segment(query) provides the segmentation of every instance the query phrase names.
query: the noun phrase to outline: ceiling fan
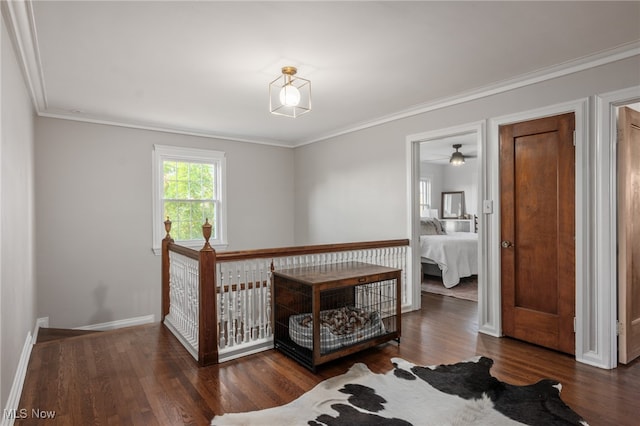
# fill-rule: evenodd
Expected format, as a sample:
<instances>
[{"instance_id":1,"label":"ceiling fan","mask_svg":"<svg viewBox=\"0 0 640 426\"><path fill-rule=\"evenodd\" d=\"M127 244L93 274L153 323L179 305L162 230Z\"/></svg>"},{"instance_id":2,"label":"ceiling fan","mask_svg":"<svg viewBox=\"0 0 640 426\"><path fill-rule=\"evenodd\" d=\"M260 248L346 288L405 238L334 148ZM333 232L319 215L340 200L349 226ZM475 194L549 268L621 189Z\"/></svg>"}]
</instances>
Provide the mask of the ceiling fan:
<instances>
[{"instance_id":1,"label":"ceiling fan","mask_svg":"<svg viewBox=\"0 0 640 426\"><path fill-rule=\"evenodd\" d=\"M459 150L462 146L462 144L453 144L452 147L456 150L452 154L450 158L449 163L455 166L461 165L465 163L465 159L468 158L474 158L477 156L467 155L463 155Z\"/></svg>"}]
</instances>

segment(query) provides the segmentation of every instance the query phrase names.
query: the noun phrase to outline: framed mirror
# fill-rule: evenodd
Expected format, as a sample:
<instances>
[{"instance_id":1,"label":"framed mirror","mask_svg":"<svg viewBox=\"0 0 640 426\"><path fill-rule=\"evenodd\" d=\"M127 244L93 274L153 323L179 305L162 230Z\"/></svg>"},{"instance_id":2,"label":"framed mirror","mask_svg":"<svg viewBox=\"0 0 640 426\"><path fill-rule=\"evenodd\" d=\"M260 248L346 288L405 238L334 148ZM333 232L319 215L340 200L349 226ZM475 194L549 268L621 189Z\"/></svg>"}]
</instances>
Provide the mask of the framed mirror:
<instances>
[{"instance_id":1,"label":"framed mirror","mask_svg":"<svg viewBox=\"0 0 640 426\"><path fill-rule=\"evenodd\" d=\"M456 191L454 192L442 192L442 198L441 202L442 216L443 219L455 219L463 217L465 214L465 208L464 191Z\"/></svg>"}]
</instances>

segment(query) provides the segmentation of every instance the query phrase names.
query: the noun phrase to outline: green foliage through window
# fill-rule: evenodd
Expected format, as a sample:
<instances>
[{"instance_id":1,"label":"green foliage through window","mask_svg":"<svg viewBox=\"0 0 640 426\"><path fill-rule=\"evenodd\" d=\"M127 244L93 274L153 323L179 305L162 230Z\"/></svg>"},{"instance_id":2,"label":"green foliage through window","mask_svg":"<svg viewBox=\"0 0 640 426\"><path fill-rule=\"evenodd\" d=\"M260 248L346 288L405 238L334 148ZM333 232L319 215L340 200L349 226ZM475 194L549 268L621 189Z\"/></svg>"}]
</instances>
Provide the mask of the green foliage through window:
<instances>
[{"instance_id":1,"label":"green foliage through window","mask_svg":"<svg viewBox=\"0 0 640 426\"><path fill-rule=\"evenodd\" d=\"M215 164L174 161L163 161L163 200L165 215L169 217L172 222L171 234L175 240L189 240L202 239L202 226L207 218L213 226L212 233L212 239L216 239L217 201L216 189L217 169Z\"/></svg>"}]
</instances>

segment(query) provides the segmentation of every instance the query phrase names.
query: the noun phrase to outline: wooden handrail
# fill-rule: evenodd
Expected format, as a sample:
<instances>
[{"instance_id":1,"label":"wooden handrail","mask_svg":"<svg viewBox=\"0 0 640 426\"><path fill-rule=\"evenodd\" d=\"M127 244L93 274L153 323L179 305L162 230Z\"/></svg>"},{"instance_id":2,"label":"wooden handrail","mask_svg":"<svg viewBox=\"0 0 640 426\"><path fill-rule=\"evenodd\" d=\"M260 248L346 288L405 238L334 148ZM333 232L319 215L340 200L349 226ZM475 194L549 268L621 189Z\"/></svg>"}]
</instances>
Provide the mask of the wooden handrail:
<instances>
[{"instance_id":1,"label":"wooden handrail","mask_svg":"<svg viewBox=\"0 0 640 426\"><path fill-rule=\"evenodd\" d=\"M195 260L199 260L199 251L183 246L176 244L172 239L168 246L168 250L178 253Z\"/></svg>"},{"instance_id":2,"label":"wooden handrail","mask_svg":"<svg viewBox=\"0 0 640 426\"><path fill-rule=\"evenodd\" d=\"M259 258L281 257L344 251L409 246L409 239L396 239L394 240L383 240L362 242L331 244L300 246L296 246L248 250L226 251L216 251L216 262L226 262ZM199 251L177 244L172 239L169 244L169 250L178 253L195 260L199 259Z\"/></svg>"},{"instance_id":3,"label":"wooden handrail","mask_svg":"<svg viewBox=\"0 0 640 426\"><path fill-rule=\"evenodd\" d=\"M198 362L200 366L205 366L218 363L218 347L217 343L218 339L216 297L216 253L209 243L212 225L207 220L202 227L205 240L204 247L199 251L199 329Z\"/></svg>"},{"instance_id":4,"label":"wooden handrail","mask_svg":"<svg viewBox=\"0 0 640 426\"><path fill-rule=\"evenodd\" d=\"M217 252L217 262L234 261L258 258L279 257L324 253L354 250L362 250L378 248L397 247L405 246L409 245L409 239L398 239L394 240L387 240L363 242L318 245L287 247L250 250L245 250L222 252L224 251Z\"/></svg>"},{"instance_id":5,"label":"wooden handrail","mask_svg":"<svg viewBox=\"0 0 640 426\"><path fill-rule=\"evenodd\" d=\"M272 258L347 251L409 246L409 239L403 239L360 242L287 247L220 252L216 252L210 245L211 227L207 220L203 226L203 233L205 240L203 248L199 251L176 244L170 235L171 223L168 217L165 223L166 236L162 242L162 320L169 314L170 304L170 263L169 252L177 253L197 261L199 270L198 364L202 366L219 363L218 344L218 330L216 302L216 293L221 291L217 286L216 263L221 262L227 262L260 258ZM225 291L230 290L262 287L268 285L265 281L256 283L243 283L223 286Z\"/></svg>"},{"instance_id":6,"label":"wooden handrail","mask_svg":"<svg viewBox=\"0 0 640 426\"><path fill-rule=\"evenodd\" d=\"M199 281L198 286L199 295L198 322L198 365L204 366L218 363L218 348L217 343L218 337L216 299L216 254L209 242L211 234L211 225L206 221L202 228L205 241L203 248L199 251L175 244L170 235L171 222L168 217L165 223L166 236L162 242L162 321L169 314L170 306L170 251L178 253L197 261L199 270L198 277Z\"/></svg>"}]
</instances>

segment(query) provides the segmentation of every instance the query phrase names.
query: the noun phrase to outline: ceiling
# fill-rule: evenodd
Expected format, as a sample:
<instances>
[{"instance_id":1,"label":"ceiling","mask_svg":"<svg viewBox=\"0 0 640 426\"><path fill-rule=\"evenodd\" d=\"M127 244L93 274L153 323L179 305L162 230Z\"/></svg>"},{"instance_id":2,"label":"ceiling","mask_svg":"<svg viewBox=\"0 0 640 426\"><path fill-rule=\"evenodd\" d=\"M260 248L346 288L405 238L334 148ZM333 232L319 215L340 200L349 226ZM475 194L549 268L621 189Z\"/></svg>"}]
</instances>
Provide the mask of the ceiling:
<instances>
[{"instance_id":1,"label":"ceiling","mask_svg":"<svg viewBox=\"0 0 640 426\"><path fill-rule=\"evenodd\" d=\"M451 136L425 141L420 143L420 162L433 164L448 165L452 154L455 150L453 147L454 143L462 145L459 150L465 157L465 161L475 159L478 154L477 142L478 138L475 132Z\"/></svg>"},{"instance_id":2,"label":"ceiling","mask_svg":"<svg viewBox=\"0 0 640 426\"><path fill-rule=\"evenodd\" d=\"M353 2L139 1L30 1L2 3L9 15L39 115L187 133L286 146L297 146L432 109L456 99L465 99L514 82L526 82L552 71L577 69L590 60L637 55L640 50L640 2L520 2L446 2L424 1ZM296 119L271 115L268 110L268 85L286 64L298 67L298 75L312 81L313 111Z\"/></svg>"}]
</instances>

